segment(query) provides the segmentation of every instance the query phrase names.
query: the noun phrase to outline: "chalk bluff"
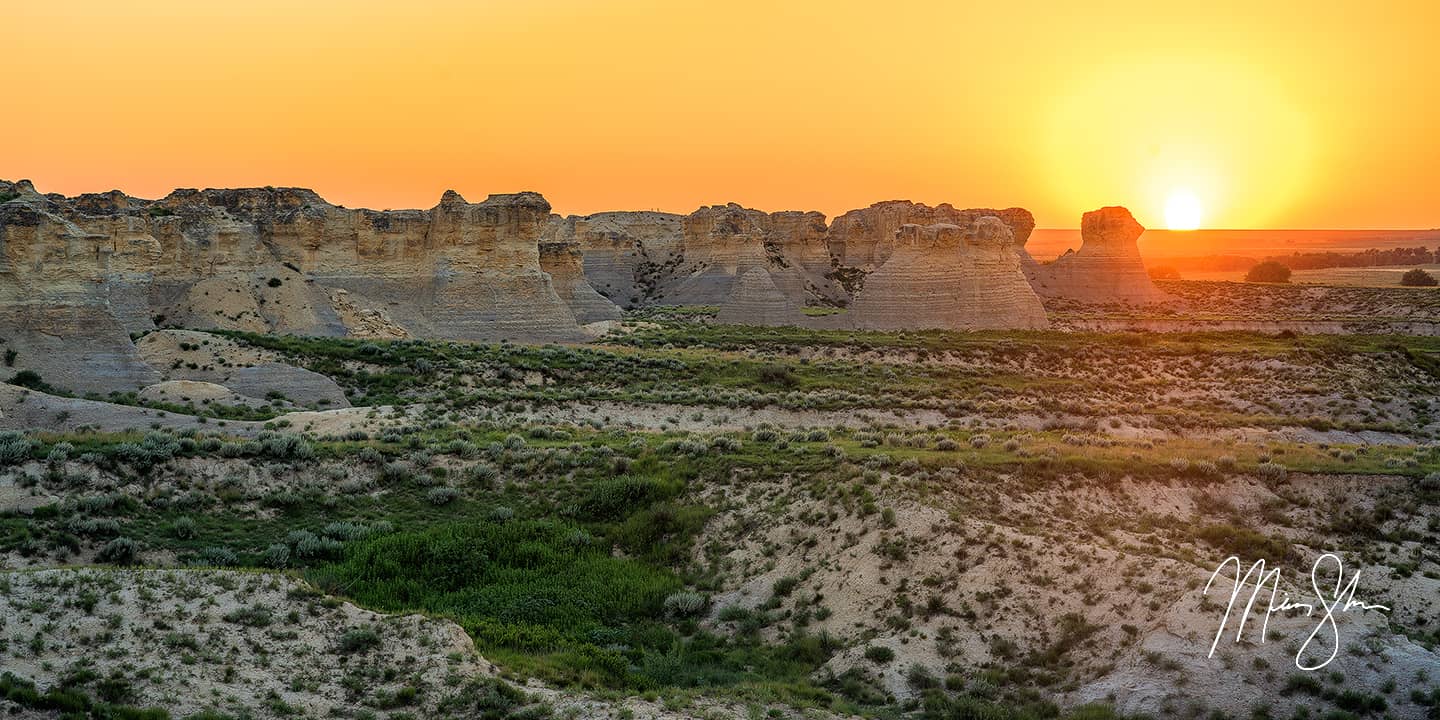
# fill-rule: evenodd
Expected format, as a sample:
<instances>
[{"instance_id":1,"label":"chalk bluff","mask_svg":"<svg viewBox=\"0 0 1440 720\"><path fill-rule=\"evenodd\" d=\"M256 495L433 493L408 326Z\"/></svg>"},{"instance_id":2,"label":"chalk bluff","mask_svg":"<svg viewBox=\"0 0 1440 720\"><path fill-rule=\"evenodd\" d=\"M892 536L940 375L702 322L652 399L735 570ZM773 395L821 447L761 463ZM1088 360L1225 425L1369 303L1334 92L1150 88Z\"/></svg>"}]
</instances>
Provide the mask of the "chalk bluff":
<instances>
[{"instance_id":1,"label":"chalk bluff","mask_svg":"<svg viewBox=\"0 0 1440 720\"><path fill-rule=\"evenodd\" d=\"M1042 296L1095 304L1112 303L1147 304L1168 300L1168 296L1157 288L1151 280L1140 256L1137 241L1145 229L1124 207L1107 207L1085 213L1082 218L1082 247L1077 251L1070 251L1048 264L1026 263L1026 273L1036 291Z\"/></svg>"},{"instance_id":2,"label":"chalk bluff","mask_svg":"<svg viewBox=\"0 0 1440 720\"><path fill-rule=\"evenodd\" d=\"M1146 276L1135 241L1143 230L1123 208L1106 208L1084 216L1082 248L1047 265L1036 263L1023 249L1036 223L1028 211L886 201L845 213L829 222L820 212L765 212L731 204L703 207L692 213L620 212L560 217L538 193L500 194L475 204L448 190L432 209L380 211L339 207L303 188L179 189L158 200L137 199L117 190L71 197L39 193L28 181L0 182L0 339L11 368L43 368L45 378L66 389L97 392L142 387L160 379L129 338L161 326L386 339L417 338L578 342L590 337L583 325L617 320L622 309L650 305L714 305L722 322L866 329L1036 328L1048 324L1040 297L1096 302L1151 302L1164 298Z\"/></svg>"}]
</instances>

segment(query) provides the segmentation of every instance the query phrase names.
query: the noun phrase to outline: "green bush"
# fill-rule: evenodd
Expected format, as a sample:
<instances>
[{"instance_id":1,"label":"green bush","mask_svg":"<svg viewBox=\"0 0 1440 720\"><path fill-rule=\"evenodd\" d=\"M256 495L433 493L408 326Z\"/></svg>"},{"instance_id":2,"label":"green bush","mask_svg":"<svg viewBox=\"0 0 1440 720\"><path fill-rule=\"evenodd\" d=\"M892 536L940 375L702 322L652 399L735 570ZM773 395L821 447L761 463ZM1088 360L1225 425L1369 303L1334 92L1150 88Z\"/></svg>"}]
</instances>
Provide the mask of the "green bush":
<instances>
[{"instance_id":1,"label":"green bush","mask_svg":"<svg viewBox=\"0 0 1440 720\"><path fill-rule=\"evenodd\" d=\"M1251 529L1225 524L1216 524L1203 527L1197 535L1200 539L1221 550L1238 557L1246 564L1262 559L1270 563L1276 563L1290 555L1292 545L1284 540L1272 538Z\"/></svg>"},{"instance_id":2,"label":"green bush","mask_svg":"<svg viewBox=\"0 0 1440 720\"><path fill-rule=\"evenodd\" d=\"M1411 287L1436 287L1440 282L1433 275L1423 269L1416 268L1403 273L1400 283L1402 286Z\"/></svg>"},{"instance_id":3,"label":"green bush","mask_svg":"<svg viewBox=\"0 0 1440 720\"><path fill-rule=\"evenodd\" d=\"M598 481L592 485L589 492L579 505L579 517L587 520L609 522L621 520L634 511L677 494L681 487L674 483L666 483L648 478L622 477L611 480Z\"/></svg>"},{"instance_id":4,"label":"green bush","mask_svg":"<svg viewBox=\"0 0 1440 720\"><path fill-rule=\"evenodd\" d=\"M34 450L35 444L21 432L13 431L0 432L0 467L19 464L31 459Z\"/></svg>"},{"instance_id":5,"label":"green bush","mask_svg":"<svg viewBox=\"0 0 1440 720\"><path fill-rule=\"evenodd\" d=\"M135 564L139 551L139 545L133 540L123 537L117 537L108 542L97 554L97 559L101 562L117 565L130 565Z\"/></svg>"},{"instance_id":6,"label":"green bush","mask_svg":"<svg viewBox=\"0 0 1440 720\"><path fill-rule=\"evenodd\" d=\"M1289 283L1292 269L1276 261L1266 261L1257 264L1248 271L1245 277L1245 282L1260 283Z\"/></svg>"},{"instance_id":7,"label":"green bush","mask_svg":"<svg viewBox=\"0 0 1440 720\"><path fill-rule=\"evenodd\" d=\"M51 387L45 383L39 374L31 370L21 370L11 377L8 383L14 385L24 387L42 392L47 392L51 391Z\"/></svg>"},{"instance_id":8,"label":"green bush","mask_svg":"<svg viewBox=\"0 0 1440 720\"><path fill-rule=\"evenodd\" d=\"M598 628L622 626L639 619L660 617L665 597L681 588L679 580L670 573L629 560L612 557L607 549L568 541L577 528L563 523L544 521L516 521L505 523L470 523L442 525L422 531L397 533L359 541L351 547L344 562L316 574L319 581L334 588L344 588L361 604L396 611L419 609L454 615L464 623L494 620L506 625L545 627L577 640Z\"/></svg>"},{"instance_id":9,"label":"green bush","mask_svg":"<svg viewBox=\"0 0 1440 720\"><path fill-rule=\"evenodd\" d=\"M369 627L352 629L344 633L339 640L337 645L339 653L346 654L364 652L377 647L381 644L381 640L377 632Z\"/></svg>"},{"instance_id":10,"label":"green bush","mask_svg":"<svg viewBox=\"0 0 1440 720\"><path fill-rule=\"evenodd\" d=\"M884 664L893 661L895 654L890 647L876 645L867 647L864 653L864 657L872 662L879 664Z\"/></svg>"}]
</instances>

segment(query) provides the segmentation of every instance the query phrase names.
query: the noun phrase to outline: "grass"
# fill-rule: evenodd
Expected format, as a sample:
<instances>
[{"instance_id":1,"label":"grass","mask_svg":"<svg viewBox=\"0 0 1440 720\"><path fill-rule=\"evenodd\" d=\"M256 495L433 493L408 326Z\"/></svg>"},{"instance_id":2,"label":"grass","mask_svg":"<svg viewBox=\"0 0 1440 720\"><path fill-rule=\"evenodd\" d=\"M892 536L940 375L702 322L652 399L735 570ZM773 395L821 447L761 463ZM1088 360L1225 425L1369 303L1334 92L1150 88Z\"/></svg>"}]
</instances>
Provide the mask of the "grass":
<instances>
[{"instance_id":1,"label":"grass","mask_svg":"<svg viewBox=\"0 0 1440 720\"><path fill-rule=\"evenodd\" d=\"M1418 370L1433 378L1440 361L1440 338L1381 336L1274 336L1251 333L1146 334L1102 333L874 333L726 326L684 321L666 321L619 338L609 347L516 346L408 341L382 342L223 333L234 339L278 352L341 382L356 405L393 405L427 401L460 410L526 403L544 405L598 401L740 408L776 407L821 411L878 408L935 410L949 417L1008 417L1031 410L1107 419L1118 415L1149 414L1165 427L1303 426L1320 429L1395 431L1404 428L1408 414L1395 408L1375 408L1357 396L1324 405L1306 385L1267 387L1255 375L1255 365L1278 360L1300 372L1324 372L1334 387L1344 385L1348 367L1361 368L1396 391L1427 393L1420 384L1408 388L1390 368ZM845 354L903 348L921 362L871 362ZM1085 368L1076 358L1106 358L1132 366L1130 375ZM1184 404L1164 400L1174 389L1203 388ZM802 349L818 350L820 356L798 357ZM1195 378L1197 362L1213 367ZM1430 412L1422 401L1413 412L1421 416ZM924 362L956 356L960 362ZM1230 374L1225 392L1214 390Z\"/></svg>"},{"instance_id":2,"label":"grass","mask_svg":"<svg viewBox=\"0 0 1440 720\"><path fill-rule=\"evenodd\" d=\"M595 635L643 619L658 619L664 598L682 586L677 576L632 560L612 557L607 547L599 546L585 529L566 523L536 520L447 524L416 532L400 532L357 542L348 550L344 562L314 572L320 586L344 592L363 604L394 611L417 609L452 616L484 638L497 631L514 637L523 649L551 649L566 642L582 642Z\"/></svg>"},{"instance_id":3,"label":"grass","mask_svg":"<svg viewBox=\"0 0 1440 720\"><path fill-rule=\"evenodd\" d=\"M935 540L979 521L1052 542L1101 542L1141 562L1162 557L1202 566L1219 552L1278 561L1314 531L1359 550L1384 541L1419 543L1438 526L1411 511L1436 500L1422 480L1440 468L1440 452L1423 446L1233 439L1196 430L1285 427L1390 429L1415 435L1432 412L1440 343L1436 338L1028 333L860 333L712 325L692 308L645 313L652 324L605 346L577 347L227 335L336 377L359 405L427 401L427 408L353 435L300 437L303 427L242 439L217 422L200 432L46 433L0 441L0 465L25 467L16 484L65 499L24 514L0 513L0 553L40 563L89 561L98 549L126 539L140 562L289 568L369 608L453 617L508 676L621 693L687 694L894 717L1064 717L1042 694L1065 686L1085 644L1104 640L1081 616L983 670L975 694L907 670L905 652L834 677L823 667L841 649L900 647L933 631L931 617L957 623L1012 595L995 587L946 595L945 578L887 577L895 596L876 624L841 643L818 629L836 608L816 588L837 558L820 554L836 538L870 536L858 551L897 573L930 557ZM750 424L742 430L628 431L613 418L577 426L519 422L514 415L561 402L579 406L599 400L690 406L659 426L745 421L745 408L848 409L857 427ZM1347 508L1318 530L1305 519L1324 503L1301 490L1327 485L1326 475L1358 476L1375 506ZM1191 520L1142 511L1090 514L1089 498L1126 499L1157 485L1199 508ZM908 710L886 696L873 673L891 661L924 692ZM715 593L758 578L761 608L715 607ZM1035 558L1034 549L996 538L971 538L972 554ZM1251 515L1223 495L1262 485L1269 503ZM333 642L362 659L375 640L361 632ZM931 410L926 427L890 420L889 409ZM219 622L259 628L265 615L247 606ZM939 510L928 530L911 524L912 502ZM1395 572L1431 573L1420 555ZM1080 707L1069 716L1104 719L1108 710ZM1146 575L1144 594L1166 590L1162 580ZM1022 590L1032 579L1022 572L1006 579ZM807 567L776 565L799 552ZM1207 394L1222 384L1233 398Z\"/></svg>"}]
</instances>

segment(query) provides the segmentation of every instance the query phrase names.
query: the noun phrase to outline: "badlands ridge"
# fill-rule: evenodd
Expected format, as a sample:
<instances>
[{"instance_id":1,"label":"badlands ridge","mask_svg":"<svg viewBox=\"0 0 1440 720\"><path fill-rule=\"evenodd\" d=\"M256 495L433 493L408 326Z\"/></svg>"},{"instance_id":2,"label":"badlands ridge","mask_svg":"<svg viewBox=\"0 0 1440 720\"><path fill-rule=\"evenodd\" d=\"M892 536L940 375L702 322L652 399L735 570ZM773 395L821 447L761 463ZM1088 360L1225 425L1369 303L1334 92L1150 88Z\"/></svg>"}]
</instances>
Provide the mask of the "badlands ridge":
<instances>
[{"instance_id":1,"label":"badlands ridge","mask_svg":"<svg viewBox=\"0 0 1440 720\"><path fill-rule=\"evenodd\" d=\"M1084 215L1082 248L1048 264L1038 264L1023 249L1036 223L1026 209L963 209L892 200L845 213L828 223L820 212L762 212L733 204L704 207L686 216L656 212L613 212L561 218L537 192L494 195L476 204L449 190L431 210L353 210L330 204L313 191L297 188L181 189L153 202L115 191L71 197L39 193L29 181L0 182L0 326L21 367L44 367L44 375L82 390L134 389L159 379L131 343L131 335L164 326L329 336L583 342L620 317L621 309L653 305L719 305L721 322L861 329L1039 328L1048 324L1042 296L1094 303L1152 303L1165 298L1148 279L1135 243L1143 229L1124 208L1106 208Z\"/></svg>"}]
</instances>

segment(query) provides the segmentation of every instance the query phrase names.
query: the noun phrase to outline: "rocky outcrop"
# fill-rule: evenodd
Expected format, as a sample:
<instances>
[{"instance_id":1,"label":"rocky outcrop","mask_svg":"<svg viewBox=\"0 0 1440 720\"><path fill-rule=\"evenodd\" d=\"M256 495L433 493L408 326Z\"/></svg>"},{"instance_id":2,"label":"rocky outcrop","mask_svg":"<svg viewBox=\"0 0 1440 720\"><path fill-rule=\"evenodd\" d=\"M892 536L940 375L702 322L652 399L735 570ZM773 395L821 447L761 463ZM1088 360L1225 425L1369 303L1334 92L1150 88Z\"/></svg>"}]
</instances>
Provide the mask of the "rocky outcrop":
<instances>
[{"instance_id":1,"label":"rocky outcrop","mask_svg":"<svg viewBox=\"0 0 1440 720\"><path fill-rule=\"evenodd\" d=\"M557 293L570 309L578 322L582 324L620 319L621 313L619 307L595 290L586 278L583 263L583 256L576 242L547 242L540 245L540 264L542 271L549 275Z\"/></svg>"},{"instance_id":2,"label":"rocky outcrop","mask_svg":"<svg viewBox=\"0 0 1440 720\"><path fill-rule=\"evenodd\" d=\"M1017 244L1022 247L1036 226L1033 215L1023 208L993 209L957 209L948 203L933 207L920 203L898 200L876 203L867 208L850 211L834 219L829 229L829 250L838 265L872 271L886 263L894 249L897 233L902 226L946 224L967 228L982 217L997 217L1008 227Z\"/></svg>"},{"instance_id":3,"label":"rocky outcrop","mask_svg":"<svg viewBox=\"0 0 1440 720\"><path fill-rule=\"evenodd\" d=\"M141 389L137 394L139 399L146 402L198 406L213 405L263 407L268 405L270 401L241 395L222 385L200 381L182 380L168 380Z\"/></svg>"},{"instance_id":4,"label":"rocky outcrop","mask_svg":"<svg viewBox=\"0 0 1440 720\"><path fill-rule=\"evenodd\" d=\"M1154 286L1140 256L1137 242L1144 230L1127 209L1120 207L1106 207L1083 214L1082 222L1082 247L1077 251L1067 251L1064 255L1045 265L1031 265L1028 274L1036 291L1043 296L1092 303L1127 303L1140 304L1164 301L1169 297Z\"/></svg>"},{"instance_id":5,"label":"rocky outcrop","mask_svg":"<svg viewBox=\"0 0 1440 720\"><path fill-rule=\"evenodd\" d=\"M584 216L552 217L545 234L545 241L575 245L581 252L585 277L593 289L620 307L636 307L650 300L656 292L660 279L679 262L683 254L680 248L684 215L645 211L628 212L620 211Z\"/></svg>"},{"instance_id":6,"label":"rocky outcrop","mask_svg":"<svg viewBox=\"0 0 1440 720\"><path fill-rule=\"evenodd\" d=\"M156 324L314 335L407 336L465 339L583 340L569 298L587 315L614 316L593 293L587 293L573 265L564 265L566 299L541 267L540 240L550 220L550 205L537 193L495 195L477 204L449 191L432 210L377 211L341 209L306 189L178 190L154 202L114 192L67 197L37 194L28 182L1 183L0 252L0 318L17 343L37 344L31 326L46 329L116 355L129 345L123 331L151 330ZM36 310L21 311L26 303L40 308L85 307L65 321L36 319ZM114 377L101 383L102 388L128 389L154 381L154 377ZM106 362L119 371L126 363Z\"/></svg>"},{"instance_id":7,"label":"rocky outcrop","mask_svg":"<svg viewBox=\"0 0 1440 720\"><path fill-rule=\"evenodd\" d=\"M763 212L733 204L703 207L686 216L654 212L617 212L553 219L546 235L547 241L573 243L582 253L584 270L590 286L624 308L650 304L720 305L727 301L743 275L753 268L765 268L774 283L797 305L812 301L833 302L844 294L827 275L833 266L828 247L825 217L817 212Z\"/></svg>"},{"instance_id":8,"label":"rocky outcrop","mask_svg":"<svg viewBox=\"0 0 1440 720\"><path fill-rule=\"evenodd\" d=\"M141 360L123 324L108 310L101 264L102 239L57 213L54 203L25 182L0 184L0 229L0 351L5 355L0 381L21 370L34 371L50 385L81 393L133 390L160 380L159 374Z\"/></svg>"},{"instance_id":9,"label":"rocky outcrop","mask_svg":"<svg viewBox=\"0 0 1440 720\"><path fill-rule=\"evenodd\" d=\"M225 386L246 397L265 400L280 400L303 406L314 406L324 408L350 407L350 403L341 388L328 376L282 363L266 363L236 370L225 383Z\"/></svg>"},{"instance_id":10,"label":"rocky outcrop","mask_svg":"<svg viewBox=\"0 0 1440 720\"><path fill-rule=\"evenodd\" d=\"M887 260L868 278L850 313L855 327L881 329L926 329L1039 328L1048 325L1044 308L1022 273L1019 254L1011 227L995 216L984 216L965 227L946 223L923 226L908 223L899 229Z\"/></svg>"},{"instance_id":11,"label":"rocky outcrop","mask_svg":"<svg viewBox=\"0 0 1440 720\"><path fill-rule=\"evenodd\" d=\"M778 288L769 271L760 267L753 267L743 274L718 312L716 319L719 323L777 326L795 326L804 324L805 317L796 304Z\"/></svg>"},{"instance_id":12,"label":"rocky outcrop","mask_svg":"<svg viewBox=\"0 0 1440 720\"><path fill-rule=\"evenodd\" d=\"M655 212L616 212L560 218L538 193L497 194L475 204L449 190L431 210L370 211L339 208L307 189L177 190L159 201L142 200L114 191L73 197L42 195L25 182L0 184L0 319L22 359L59 349L52 339L82 350L80 365L105 357L110 376L90 384L95 389L135 389L157 379L137 358L126 334L163 326L392 339L418 337L476 340L583 341L581 325L617 321L620 308L652 304L718 305L727 319L862 327L1032 327L1045 324L1030 287L1015 283L1016 271L1044 295L1096 302L1149 302L1163 297L1148 280L1134 241L1142 229L1121 207L1086 214L1083 247L1048 265L1038 265L1022 250L1036 223L1028 210L968 209L891 200L845 213L829 224L820 212L765 212L732 204L703 207L686 216ZM855 303L855 312L818 321L799 312L808 305L842 308ZM80 370L59 364L54 373L70 379Z\"/></svg>"}]
</instances>

